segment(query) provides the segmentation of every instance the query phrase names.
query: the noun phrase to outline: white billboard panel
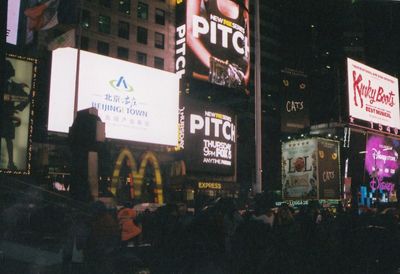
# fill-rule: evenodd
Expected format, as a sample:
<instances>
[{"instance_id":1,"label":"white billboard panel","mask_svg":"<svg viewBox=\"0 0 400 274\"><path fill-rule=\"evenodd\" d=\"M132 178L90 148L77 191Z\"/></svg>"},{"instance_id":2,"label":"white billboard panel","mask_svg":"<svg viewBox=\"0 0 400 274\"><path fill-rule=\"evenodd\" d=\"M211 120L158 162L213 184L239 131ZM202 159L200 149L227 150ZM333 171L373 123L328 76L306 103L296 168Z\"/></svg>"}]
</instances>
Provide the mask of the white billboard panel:
<instances>
[{"instance_id":1,"label":"white billboard panel","mask_svg":"<svg viewBox=\"0 0 400 274\"><path fill-rule=\"evenodd\" d=\"M7 18L7 25L6 42L15 45L17 44L18 32L19 21L20 5L21 0L11 0L13 1L8 1Z\"/></svg>"},{"instance_id":2,"label":"white billboard panel","mask_svg":"<svg viewBox=\"0 0 400 274\"><path fill-rule=\"evenodd\" d=\"M110 138L175 146L178 138L179 80L175 74L84 51L80 51L79 88L77 110L93 107L97 108L99 117L106 125L106 137ZM73 113L75 86L76 63L77 49L64 48L53 51L48 131L68 132L73 120Z\"/></svg>"},{"instance_id":3,"label":"white billboard panel","mask_svg":"<svg viewBox=\"0 0 400 274\"><path fill-rule=\"evenodd\" d=\"M394 77L372 68L347 57L348 88L349 110L350 119L354 118L381 125L397 129L400 129L399 98L398 79Z\"/></svg>"}]
</instances>

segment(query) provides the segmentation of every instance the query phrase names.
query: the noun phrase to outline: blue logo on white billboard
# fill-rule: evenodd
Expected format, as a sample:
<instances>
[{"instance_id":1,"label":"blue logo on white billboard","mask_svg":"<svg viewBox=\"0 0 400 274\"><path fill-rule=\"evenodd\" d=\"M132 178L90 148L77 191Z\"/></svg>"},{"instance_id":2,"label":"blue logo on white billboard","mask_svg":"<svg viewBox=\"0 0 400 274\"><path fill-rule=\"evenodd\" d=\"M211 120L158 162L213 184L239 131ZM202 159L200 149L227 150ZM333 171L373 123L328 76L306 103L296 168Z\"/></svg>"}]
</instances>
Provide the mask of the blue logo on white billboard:
<instances>
[{"instance_id":1,"label":"blue logo on white billboard","mask_svg":"<svg viewBox=\"0 0 400 274\"><path fill-rule=\"evenodd\" d=\"M120 76L120 78L116 80L112 80L109 82L110 84L115 90L122 91L132 92L133 91L133 87L129 84L128 84L123 76Z\"/></svg>"}]
</instances>

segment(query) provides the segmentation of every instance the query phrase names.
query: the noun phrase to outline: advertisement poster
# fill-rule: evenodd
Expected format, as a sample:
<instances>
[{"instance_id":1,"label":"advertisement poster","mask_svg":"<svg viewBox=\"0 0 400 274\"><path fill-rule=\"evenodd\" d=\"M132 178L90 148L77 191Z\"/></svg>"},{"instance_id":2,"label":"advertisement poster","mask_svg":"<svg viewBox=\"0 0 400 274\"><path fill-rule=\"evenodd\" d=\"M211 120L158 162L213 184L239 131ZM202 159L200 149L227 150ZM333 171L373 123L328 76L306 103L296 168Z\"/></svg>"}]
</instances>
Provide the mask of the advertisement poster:
<instances>
[{"instance_id":1,"label":"advertisement poster","mask_svg":"<svg viewBox=\"0 0 400 274\"><path fill-rule=\"evenodd\" d=\"M305 128L309 127L310 123L309 118L309 110L308 91L307 76L303 72L290 69L286 69L282 71L282 79L281 124L281 131L289 133L295 133Z\"/></svg>"},{"instance_id":2,"label":"advertisement poster","mask_svg":"<svg viewBox=\"0 0 400 274\"><path fill-rule=\"evenodd\" d=\"M7 80L4 95L4 106L1 121L0 133L1 139L1 157L0 168L4 171L16 173L29 173L30 147L31 143L30 139L31 125L30 121L32 105L32 100L34 92L36 77L34 73L36 65L36 60L14 56L6 57L5 70Z\"/></svg>"},{"instance_id":3,"label":"advertisement poster","mask_svg":"<svg viewBox=\"0 0 400 274\"><path fill-rule=\"evenodd\" d=\"M351 123L356 123L355 118L369 123L372 129L376 123L379 127L384 127L386 132L398 134L400 127L400 115L398 79L394 77L360 63L348 58L347 61L349 110L350 120Z\"/></svg>"},{"instance_id":4,"label":"advertisement poster","mask_svg":"<svg viewBox=\"0 0 400 274\"><path fill-rule=\"evenodd\" d=\"M391 192L393 192L396 183L391 178L395 178L399 168L399 163L400 139L386 137L382 135L368 134L367 139L366 149L363 153L365 154L365 161L366 183L370 185L371 190L385 190Z\"/></svg>"},{"instance_id":5,"label":"advertisement poster","mask_svg":"<svg viewBox=\"0 0 400 274\"><path fill-rule=\"evenodd\" d=\"M249 1L203 0L183 0L177 2L176 17L177 15L176 42L176 71L178 75L192 77L226 87L245 89L249 83L250 77L250 34Z\"/></svg>"},{"instance_id":6,"label":"advertisement poster","mask_svg":"<svg viewBox=\"0 0 400 274\"><path fill-rule=\"evenodd\" d=\"M80 50L80 57L78 99L77 110L95 107L98 111L98 115L105 124L105 133L107 138L158 144L176 146L178 141L179 81L178 77L172 73L88 52ZM67 48L61 48L53 51L51 79L48 130L67 133L73 121L77 53L77 49Z\"/></svg>"},{"instance_id":7,"label":"advertisement poster","mask_svg":"<svg viewBox=\"0 0 400 274\"><path fill-rule=\"evenodd\" d=\"M305 139L301 140L298 140L285 143L282 146L282 188L283 199L317 199L318 192L317 185L317 139Z\"/></svg>"},{"instance_id":8,"label":"advertisement poster","mask_svg":"<svg viewBox=\"0 0 400 274\"><path fill-rule=\"evenodd\" d=\"M184 125L184 145L181 143L180 147L184 147L184 158L187 163L187 170L194 172L208 172L219 175L232 176L235 174L236 159L236 116L230 111L214 106L204 106L195 102L196 101L186 99L184 107L185 112L183 121Z\"/></svg>"},{"instance_id":9,"label":"advertisement poster","mask_svg":"<svg viewBox=\"0 0 400 274\"><path fill-rule=\"evenodd\" d=\"M77 21L77 0L30 0L26 1L14 0L8 0L7 23L7 43L15 45L19 44L34 45L37 41L37 35L41 32L45 32L55 27L60 24L75 24Z\"/></svg>"},{"instance_id":10,"label":"advertisement poster","mask_svg":"<svg viewBox=\"0 0 400 274\"><path fill-rule=\"evenodd\" d=\"M323 139L318 139L318 173L319 199L340 199L340 192L341 182L340 167L339 142L331 140Z\"/></svg>"}]
</instances>

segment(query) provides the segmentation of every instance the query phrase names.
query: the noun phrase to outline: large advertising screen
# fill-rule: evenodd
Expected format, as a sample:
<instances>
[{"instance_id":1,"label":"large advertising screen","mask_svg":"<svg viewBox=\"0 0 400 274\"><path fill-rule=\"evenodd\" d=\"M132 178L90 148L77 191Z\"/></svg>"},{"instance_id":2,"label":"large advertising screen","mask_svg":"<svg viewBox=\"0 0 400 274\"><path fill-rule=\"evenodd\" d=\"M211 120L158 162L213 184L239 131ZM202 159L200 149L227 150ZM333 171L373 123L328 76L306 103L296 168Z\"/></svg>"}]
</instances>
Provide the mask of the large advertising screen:
<instances>
[{"instance_id":1,"label":"large advertising screen","mask_svg":"<svg viewBox=\"0 0 400 274\"><path fill-rule=\"evenodd\" d=\"M176 36L176 71L178 75L192 77L219 85L228 87L245 89L249 83L250 77L250 36L249 1L218 0L183 0L177 1L176 14L177 21Z\"/></svg>"},{"instance_id":2,"label":"large advertising screen","mask_svg":"<svg viewBox=\"0 0 400 274\"><path fill-rule=\"evenodd\" d=\"M303 139L284 143L282 145L282 185L283 189L282 191L283 199L318 199L317 172L317 139Z\"/></svg>"},{"instance_id":3,"label":"large advertising screen","mask_svg":"<svg viewBox=\"0 0 400 274\"><path fill-rule=\"evenodd\" d=\"M400 115L398 79L394 77L353 60L348 58L347 61L348 85L348 92L349 108L350 122L356 124L358 119L369 123L369 127L380 130L384 129L386 132L398 134L400 126Z\"/></svg>"},{"instance_id":4,"label":"large advertising screen","mask_svg":"<svg viewBox=\"0 0 400 274\"><path fill-rule=\"evenodd\" d=\"M97 109L99 116L106 126L106 138L117 139L174 146L177 145L178 139L179 81L178 76L172 73L96 54L84 51L80 52L77 110L93 107ZM77 60L77 50L70 48L63 48L53 51L51 75L48 130L67 133L73 121Z\"/></svg>"},{"instance_id":5,"label":"large advertising screen","mask_svg":"<svg viewBox=\"0 0 400 274\"><path fill-rule=\"evenodd\" d=\"M392 138L381 135L373 134L368 134L367 138L366 149L363 153L365 154L365 161L366 183L368 183L372 190L378 189L381 190L393 191L396 183L391 179L396 177L395 175L399 170L400 164L399 159L400 143L400 139Z\"/></svg>"},{"instance_id":6,"label":"large advertising screen","mask_svg":"<svg viewBox=\"0 0 400 274\"><path fill-rule=\"evenodd\" d=\"M11 173L28 174L30 171L30 163L31 153L30 155L32 123L31 120L33 114L32 107L35 90L36 80L36 74L37 60L35 59L11 55L6 56L5 68L6 84L3 97L4 102L2 112L0 132L1 139L0 160L0 166L1 172Z\"/></svg>"},{"instance_id":7,"label":"large advertising screen","mask_svg":"<svg viewBox=\"0 0 400 274\"><path fill-rule=\"evenodd\" d=\"M186 98L184 101L184 105L180 110L180 124L185 126L180 127L181 136L179 145L183 150L188 172L203 172L227 176L234 176L236 164L236 140L237 136L235 115L230 110L215 106L200 104Z\"/></svg>"},{"instance_id":8,"label":"large advertising screen","mask_svg":"<svg viewBox=\"0 0 400 274\"><path fill-rule=\"evenodd\" d=\"M31 0L27 1L13 0L8 0L7 21L7 43L15 45L19 44L23 44L27 45L36 43L39 32L44 32L53 28L60 24L74 24L77 20L77 8L76 10L77 0Z\"/></svg>"}]
</instances>

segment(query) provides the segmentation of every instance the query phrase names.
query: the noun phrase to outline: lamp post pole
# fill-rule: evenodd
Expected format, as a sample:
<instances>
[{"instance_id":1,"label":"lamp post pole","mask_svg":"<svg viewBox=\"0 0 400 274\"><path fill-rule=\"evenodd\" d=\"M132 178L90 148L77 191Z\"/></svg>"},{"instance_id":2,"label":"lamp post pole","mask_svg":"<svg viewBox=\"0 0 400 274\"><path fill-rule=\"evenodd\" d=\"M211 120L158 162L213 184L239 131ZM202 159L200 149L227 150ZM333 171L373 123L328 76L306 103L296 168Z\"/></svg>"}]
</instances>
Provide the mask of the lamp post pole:
<instances>
[{"instance_id":1,"label":"lamp post pole","mask_svg":"<svg viewBox=\"0 0 400 274\"><path fill-rule=\"evenodd\" d=\"M255 84L255 145L255 153L256 157L255 162L255 167L256 177L255 183L253 186L253 194L257 194L262 192L262 143L261 139L262 135L261 129L262 125L261 120L261 79L260 50L260 38L259 5L259 0L255 0L254 12L255 20L254 19L255 27Z\"/></svg>"}]
</instances>

